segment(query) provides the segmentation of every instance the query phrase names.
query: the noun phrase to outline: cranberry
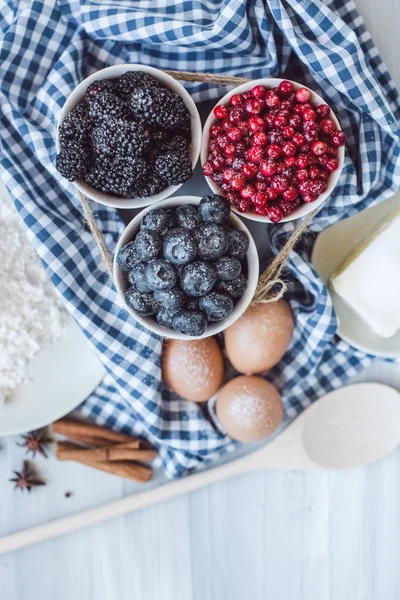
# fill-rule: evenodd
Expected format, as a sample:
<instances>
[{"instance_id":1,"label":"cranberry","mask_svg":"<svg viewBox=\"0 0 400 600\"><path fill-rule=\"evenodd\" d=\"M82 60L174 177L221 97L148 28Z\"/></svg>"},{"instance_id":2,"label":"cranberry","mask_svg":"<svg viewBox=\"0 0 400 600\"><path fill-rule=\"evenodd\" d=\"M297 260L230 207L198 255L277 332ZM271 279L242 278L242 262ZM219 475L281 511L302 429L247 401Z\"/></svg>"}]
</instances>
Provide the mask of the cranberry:
<instances>
[{"instance_id":1,"label":"cranberry","mask_svg":"<svg viewBox=\"0 0 400 600\"><path fill-rule=\"evenodd\" d=\"M305 141L305 137L301 134L299 133L297 133L293 136L292 141L296 146L302 146L302 143L303 145Z\"/></svg>"},{"instance_id":2,"label":"cranberry","mask_svg":"<svg viewBox=\"0 0 400 600\"><path fill-rule=\"evenodd\" d=\"M294 137L295 133L295 132L294 128L290 126L286 126L283 130L283 135L286 139L290 139Z\"/></svg>"},{"instance_id":3,"label":"cranberry","mask_svg":"<svg viewBox=\"0 0 400 600\"><path fill-rule=\"evenodd\" d=\"M324 103L316 108L316 111L319 117L323 119L329 116L330 112L330 107Z\"/></svg>"},{"instance_id":4,"label":"cranberry","mask_svg":"<svg viewBox=\"0 0 400 600\"><path fill-rule=\"evenodd\" d=\"M261 147L257 146L253 146L248 149L247 153L247 157L251 162L258 163L262 160L263 156L263 150ZM279 150L281 149L278 146Z\"/></svg>"},{"instance_id":5,"label":"cranberry","mask_svg":"<svg viewBox=\"0 0 400 600\"><path fill-rule=\"evenodd\" d=\"M345 145L347 138L346 134L343 131L339 130L334 132L331 136L331 140L333 145L337 147L341 147L341 146Z\"/></svg>"},{"instance_id":6,"label":"cranberry","mask_svg":"<svg viewBox=\"0 0 400 600\"><path fill-rule=\"evenodd\" d=\"M306 141L299 149L301 153L306 154L310 154L311 152L311 146Z\"/></svg>"},{"instance_id":7,"label":"cranberry","mask_svg":"<svg viewBox=\"0 0 400 600\"><path fill-rule=\"evenodd\" d=\"M267 143L268 139L267 135L263 132L261 131L257 131L253 136L253 144L257 146L265 146Z\"/></svg>"},{"instance_id":8,"label":"cranberry","mask_svg":"<svg viewBox=\"0 0 400 600\"><path fill-rule=\"evenodd\" d=\"M242 135L242 130L237 127L232 127L226 134L226 138L231 142L237 142L241 139Z\"/></svg>"},{"instance_id":9,"label":"cranberry","mask_svg":"<svg viewBox=\"0 0 400 600\"><path fill-rule=\"evenodd\" d=\"M260 192L265 193L267 189L267 183L265 182L257 181L255 185L257 192Z\"/></svg>"},{"instance_id":10,"label":"cranberry","mask_svg":"<svg viewBox=\"0 0 400 600\"><path fill-rule=\"evenodd\" d=\"M305 103L309 101L311 96L311 92L308 89L304 88L300 88L296 91L295 96L297 101L301 103Z\"/></svg>"},{"instance_id":11,"label":"cranberry","mask_svg":"<svg viewBox=\"0 0 400 600\"><path fill-rule=\"evenodd\" d=\"M323 133L329 135L336 131L336 126L333 120L328 118L324 118L320 123L320 128Z\"/></svg>"},{"instance_id":12,"label":"cranberry","mask_svg":"<svg viewBox=\"0 0 400 600\"><path fill-rule=\"evenodd\" d=\"M245 100L251 99L252 96L251 91L246 91L247 92L243 92L242 96L244 101Z\"/></svg>"},{"instance_id":13,"label":"cranberry","mask_svg":"<svg viewBox=\"0 0 400 600\"><path fill-rule=\"evenodd\" d=\"M252 179L256 176L257 172L257 166L251 163L246 163L241 167L241 171L244 176L248 179Z\"/></svg>"},{"instance_id":14,"label":"cranberry","mask_svg":"<svg viewBox=\"0 0 400 600\"><path fill-rule=\"evenodd\" d=\"M296 166L300 169L304 169L308 166L309 162L309 158L307 155L303 154L299 154L296 160Z\"/></svg>"},{"instance_id":15,"label":"cranberry","mask_svg":"<svg viewBox=\"0 0 400 600\"><path fill-rule=\"evenodd\" d=\"M312 144L311 149L312 153L317 156L321 156L325 154L327 152L328 146L322 141L316 141Z\"/></svg>"},{"instance_id":16,"label":"cranberry","mask_svg":"<svg viewBox=\"0 0 400 600\"><path fill-rule=\"evenodd\" d=\"M275 175L272 180L272 186L278 193L282 193L288 186L289 182L287 178L281 175Z\"/></svg>"},{"instance_id":17,"label":"cranberry","mask_svg":"<svg viewBox=\"0 0 400 600\"><path fill-rule=\"evenodd\" d=\"M240 194L243 198L250 199L251 199L255 192L255 188L254 187L250 185L247 185L240 190Z\"/></svg>"},{"instance_id":18,"label":"cranberry","mask_svg":"<svg viewBox=\"0 0 400 600\"><path fill-rule=\"evenodd\" d=\"M271 131L268 135L268 139L271 144L275 144L280 145L283 143L283 137L280 131L278 130L273 130L275 131Z\"/></svg>"},{"instance_id":19,"label":"cranberry","mask_svg":"<svg viewBox=\"0 0 400 600\"><path fill-rule=\"evenodd\" d=\"M223 149L224 154L227 156L234 156L235 152L235 145L233 144L226 144Z\"/></svg>"},{"instance_id":20,"label":"cranberry","mask_svg":"<svg viewBox=\"0 0 400 600\"><path fill-rule=\"evenodd\" d=\"M304 136L305 134L306 141L310 143L318 139L318 130L313 128L308 128L305 132Z\"/></svg>"},{"instance_id":21,"label":"cranberry","mask_svg":"<svg viewBox=\"0 0 400 600\"><path fill-rule=\"evenodd\" d=\"M255 214L259 215L260 216L266 216L267 214L267 206L265 205L254 205L253 209Z\"/></svg>"},{"instance_id":22,"label":"cranberry","mask_svg":"<svg viewBox=\"0 0 400 600\"><path fill-rule=\"evenodd\" d=\"M224 182L220 184L220 187L223 192L227 193L230 189L229 184L225 182Z\"/></svg>"},{"instance_id":23,"label":"cranberry","mask_svg":"<svg viewBox=\"0 0 400 600\"><path fill-rule=\"evenodd\" d=\"M261 117L257 116L254 116L249 119L248 124L249 129L254 132L263 130L264 128L264 121Z\"/></svg>"},{"instance_id":24,"label":"cranberry","mask_svg":"<svg viewBox=\"0 0 400 600\"><path fill-rule=\"evenodd\" d=\"M260 172L264 175L268 177L273 175L276 173L277 167L275 163L266 160L262 160L260 164Z\"/></svg>"},{"instance_id":25,"label":"cranberry","mask_svg":"<svg viewBox=\"0 0 400 600\"><path fill-rule=\"evenodd\" d=\"M307 102L302 104L302 111L304 114L304 111L309 109L313 109L313 108L310 102Z\"/></svg>"},{"instance_id":26,"label":"cranberry","mask_svg":"<svg viewBox=\"0 0 400 600\"><path fill-rule=\"evenodd\" d=\"M268 182L270 178L270 177L265 176L260 172L262 171L258 171L256 177L256 181L261 182Z\"/></svg>"},{"instance_id":27,"label":"cranberry","mask_svg":"<svg viewBox=\"0 0 400 600\"><path fill-rule=\"evenodd\" d=\"M284 215L282 209L277 205L272 205L268 206L268 204L266 208L266 213L271 222L277 222L281 221Z\"/></svg>"},{"instance_id":28,"label":"cranberry","mask_svg":"<svg viewBox=\"0 0 400 600\"><path fill-rule=\"evenodd\" d=\"M236 144L235 153L235 154L237 157L241 157L245 156L246 152L247 152L247 148L245 144L241 142L240 142Z\"/></svg>"},{"instance_id":29,"label":"cranberry","mask_svg":"<svg viewBox=\"0 0 400 600\"><path fill-rule=\"evenodd\" d=\"M208 177L212 175L214 171L213 165L212 165L210 161L206 161L203 166L203 174Z\"/></svg>"},{"instance_id":30,"label":"cranberry","mask_svg":"<svg viewBox=\"0 0 400 600\"><path fill-rule=\"evenodd\" d=\"M328 147L328 151L327 154L332 157L337 157L338 153L338 149L334 147Z\"/></svg>"},{"instance_id":31,"label":"cranberry","mask_svg":"<svg viewBox=\"0 0 400 600\"><path fill-rule=\"evenodd\" d=\"M218 119L225 119L228 115L228 110L226 106L222 105L219 105L214 108L214 116Z\"/></svg>"},{"instance_id":32,"label":"cranberry","mask_svg":"<svg viewBox=\"0 0 400 600\"><path fill-rule=\"evenodd\" d=\"M297 104L293 107L293 111L299 115L302 115L304 109L302 104Z\"/></svg>"},{"instance_id":33,"label":"cranberry","mask_svg":"<svg viewBox=\"0 0 400 600\"><path fill-rule=\"evenodd\" d=\"M244 159L240 158L235 158L232 163L232 168L236 171L241 171L242 168L245 163Z\"/></svg>"},{"instance_id":34,"label":"cranberry","mask_svg":"<svg viewBox=\"0 0 400 600\"><path fill-rule=\"evenodd\" d=\"M239 173L235 173L235 174L230 181L230 184L231 190L237 191L242 189L245 185L245 180L243 176Z\"/></svg>"},{"instance_id":35,"label":"cranberry","mask_svg":"<svg viewBox=\"0 0 400 600\"><path fill-rule=\"evenodd\" d=\"M303 120L306 121L315 121L316 119L316 112L311 108L303 111Z\"/></svg>"},{"instance_id":36,"label":"cranberry","mask_svg":"<svg viewBox=\"0 0 400 600\"><path fill-rule=\"evenodd\" d=\"M266 194L268 201L271 201L276 200L279 194L273 187L269 187L266 191Z\"/></svg>"},{"instance_id":37,"label":"cranberry","mask_svg":"<svg viewBox=\"0 0 400 600\"><path fill-rule=\"evenodd\" d=\"M314 195L318 195L326 191L326 182L322 180L317 179L311 181L311 180L307 182L308 188L308 193Z\"/></svg>"},{"instance_id":38,"label":"cranberry","mask_svg":"<svg viewBox=\"0 0 400 600\"><path fill-rule=\"evenodd\" d=\"M227 156L225 159L225 164L227 167L231 167L232 166L235 159L234 156Z\"/></svg>"},{"instance_id":39,"label":"cranberry","mask_svg":"<svg viewBox=\"0 0 400 600\"><path fill-rule=\"evenodd\" d=\"M339 164L337 159L336 158L332 158L328 160L326 164L326 168L331 172L336 171L334 170L338 169Z\"/></svg>"},{"instance_id":40,"label":"cranberry","mask_svg":"<svg viewBox=\"0 0 400 600\"><path fill-rule=\"evenodd\" d=\"M210 129L210 136L214 138L215 138L222 135L223 133L223 128L218 124L214 124Z\"/></svg>"},{"instance_id":41,"label":"cranberry","mask_svg":"<svg viewBox=\"0 0 400 600\"><path fill-rule=\"evenodd\" d=\"M252 96L257 99L263 98L265 94L266 90L265 89L262 85L257 85L259 86L255 86L251 91Z\"/></svg>"},{"instance_id":42,"label":"cranberry","mask_svg":"<svg viewBox=\"0 0 400 600\"><path fill-rule=\"evenodd\" d=\"M285 167L284 162L278 161L274 164L276 164L276 173L278 174L282 174L285 169Z\"/></svg>"},{"instance_id":43,"label":"cranberry","mask_svg":"<svg viewBox=\"0 0 400 600\"><path fill-rule=\"evenodd\" d=\"M295 164L296 160L294 156L288 156L284 159L284 163L286 167L293 167Z\"/></svg>"},{"instance_id":44,"label":"cranberry","mask_svg":"<svg viewBox=\"0 0 400 600\"><path fill-rule=\"evenodd\" d=\"M295 129L296 130L297 130L301 127L302 123L302 121L301 117L297 114L293 114L290 118L289 121L289 125Z\"/></svg>"},{"instance_id":45,"label":"cranberry","mask_svg":"<svg viewBox=\"0 0 400 600\"><path fill-rule=\"evenodd\" d=\"M309 175L311 179L315 179L319 177L320 175L320 170L318 167L314 166L312 166L309 170Z\"/></svg>"},{"instance_id":46,"label":"cranberry","mask_svg":"<svg viewBox=\"0 0 400 600\"><path fill-rule=\"evenodd\" d=\"M223 149L227 144L228 143L226 137L223 135L222 135L217 138L215 138L218 148Z\"/></svg>"},{"instance_id":47,"label":"cranberry","mask_svg":"<svg viewBox=\"0 0 400 600\"><path fill-rule=\"evenodd\" d=\"M282 200L279 204L280 207L285 217L289 216L295 212L302 204L302 200L301 199L297 197L297 198L289 202L285 200Z\"/></svg>"},{"instance_id":48,"label":"cranberry","mask_svg":"<svg viewBox=\"0 0 400 600\"><path fill-rule=\"evenodd\" d=\"M240 201L238 201L236 205L239 211L243 213L248 212L249 212L252 206L251 200L242 198Z\"/></svg>"},{"instance_id":49,"label":"cranberry","mask_svg":"<svg viewBox=\"0 0 400 600\"><path fill-rule=\"evenodd\" d=\"M291 202L296 199L297 195L297 191L296 187L292 186L288 186L286 189L286 190L283 191L282 196L286 201Z\"/></svg>"},{"instance_id":50,"label":"cranberry","mask_svg":"<svg viewBox=\"0 0 400 600\"><path fill-rule=\"evenodd\" d=\"M244 105L244 108L247 113L251 115L258 115L261 111L263 107L263 104L258 100L253 99L251 100L247 100Z\"/></svg>"},{"instance_id":51,"label":"cranberry","mask_svg":"<svg viewBox=\"0 0 400 600\"><path fill-rule=\"evenodd\" d=\"M217 184L221 184L223 180L222 179L222 173L218 172L215 172L212 177L213 181Z\"/></svg>"},{"instance_id":52,"label":"cranberry","mask_svg":"<svg viewBox=\"0 0 400 600\"><path fill-rule=\"evenodd\" d=\"M213 165L214 170L218 171L222 170L225 165L225 161L223 157L221 156L215 156L211 161L212 167Z\"/></svg>"},{"instance_id":53,"label":"cranberry","mask_svg":"<svg viewBox=\"0 0 400 600\"><path fill-rule=\"evenodd\" d=\"M243 132L247 132L248 128L247 126L247 122L245 121L240 121L235 125Z\"/></svg>"},{"instance_id":54,"label":"cranberry","mask_svg":"<svg viewBox=\"0 0 400 600\"><path fill-rule=\"evenodd\" d=\"M229 102L231 106L236 107L240 106L243 104L243 100L241 95L239 94L235 94L230 98Z\"/></svg>"},{"instance_id":55,"label":"cranberry","mask_svg":"<svg viewBox=\"0 0 400 600\"><path fill-rule=\"evenodd\" d=\"M296 172L296 171L295 167L287 167L283 170L282 175L286 177L287 177L290 182L294 177Z\"/></svg>"},{"instance_id":56,"label":"cranberry","mask_svg":"<svg viewBox=\"0 0 400 600\"><path fill-rule=\"evenodd\" d=\"M243 120L244 116L244 112L242 108L238 107L234 107L229 113L229 119L232 124L236 124Z\"/></svg>"},{"instance_id":57,"label":"cranberry","mask_svg":"<svg viewBox=\"0 0 400 600\"><path fill-rule=\"evenodd\" d=\"M330 172L324 168L320 168L320 178L326 181L328 180L330 176Z\"/></svg>"},{"instance_id":58,"label":"cranberry","mask_svg":"<svg viewBox=\"0 0 400 600\"><path fill-rule=\"evenodd\" d=\"M304 194L303 193L302 198L305 203L310 203L315 201L318 197L317 195L308 194Z\"/></svg>"},{"instance_id":59,"label":"cranberry","mask_svg":"<svg viewBox=\"0 0 400 600\"><path fill-rule=\"evenodd\" d=\"M272 128L275 116L271 113L267 113L264 117L264 121L269 128Z\"/></svg>"},{"instance_id":60,"label":"cranberry","mask_svg":"<svg viewBox=\"0 0 400 600\"><path fill-rule=\"evenodd\" d=\"M243 142L247 148L253 145L253 138L251 133L247 132L248 134L243 137Z\"/></svg>"},{"instance_id":61,"label":"cranberry","mask_svg":"<svg viewBox=\"0 0 400 600\"><path fill-rule=\"evenodd\" d=\"M264 193L260 192L255 192L252 197L252 201L254 205L263 206L265 206L268 200L267 196Z\"/></svg>"},{"instance_id":62,"label":"cranberry","mask_svg":"<svg viewBox=\"0 0 400 600\"><path fill-rule=\"evenodd\" d=\"M229 169L225 169L222 173L222 178L225 183L229 183L234 175L235 175L235 171L231 168L227 168Z\"/></svg>"},{"instance_id":63,"label":"cranberry","mask_svg":"<svg viewBox=\"0 0 400 600\"><path fill-rule=\"evenodd\" d=\"M303 182L309 179L309 173L307 169L299 169L296 174L296 177L299 182Z\"/></svg>"},{"instance_id":64,"label":"cranberry","mask_svg":"<svg viewBox=\"0 0 400 600\"><path fill-rule=\"evenodd\" d=\"M214 150L218 148L218 143L217 145L216 139L212 139L209 141L208 148L209 152L213 152Z\"/></svg>"},{"instance_id":65,"label":"cranberry","mask_svg":"<svg viewBox=\"0 0 400 600\"><path fill-rule=\"evenodd\" d=\"M282 146L282 151L284 155L288 157L292 157L295 156L297 149L295 145L291 142L285 142Z\"/></svg>"},{"instance_id":66,"label":"cranberry","mask_svg":"<svg viewBox=\"0 0 400 600\"><path fill-rule=\"evenodd\" d=\"M317 158L317 163L322 166L326 166L326 165L329 160L329 156L328 158L327 154L323 154L325 155L319 156Z\"/></svg>"},{"instance_id":67,"label":"cranberry","mask_svg":"<svg viewBox=\"0 0 400 600\"><path fill-rule=\"evenodd\" d=\"M281 81L278 87L279 92L284 95L286 95L292 93L294 89L293 83L287 80L283 80L285 81Z\"/></svg>"},{"instance_id":68,"label":"cranberry","mask_svg":"<svg viewBox=\"0 0 400 600\"><path fill-rule=\"evenodd\" d=\"M285 116L279 114L274 118L273 125L275 128L279 128L283 127L287 124L287 120Z\"/></svg>"},{"instance_id":69,"label":"cranberry","mask_svg":"<svg viewBox=\"0 0 400 600\"><path fill-rule=\"evenodd\" d=\"M226 131L229 130L232 126L231 121L230 123L229 118L228 118L221 120L221 124L222 128Z\"/></svg>"},{"instance_id":70,"label":"cranberry","mask_svg":"<svg viewBox=\"0 0 400 600\"><path fill-rule=\"evenodd\" d=\"M281 147L277 144L270 144L266 149L266 153L268 157L272 159L276 159L280 157L282 153L282 151Z\"/></svg>"},{"instance_id":71,"label":"cranberry","mask_svg":"<svg viewBox=\"0 0 400 600\"><path fill-rule=\"evenodd\" d=\"M280 101L279 97L274 91L270 90L268 91L267 91L264 98L266 106L270 108L278 108L280 105Z\"/></svg>"}]
</instances>

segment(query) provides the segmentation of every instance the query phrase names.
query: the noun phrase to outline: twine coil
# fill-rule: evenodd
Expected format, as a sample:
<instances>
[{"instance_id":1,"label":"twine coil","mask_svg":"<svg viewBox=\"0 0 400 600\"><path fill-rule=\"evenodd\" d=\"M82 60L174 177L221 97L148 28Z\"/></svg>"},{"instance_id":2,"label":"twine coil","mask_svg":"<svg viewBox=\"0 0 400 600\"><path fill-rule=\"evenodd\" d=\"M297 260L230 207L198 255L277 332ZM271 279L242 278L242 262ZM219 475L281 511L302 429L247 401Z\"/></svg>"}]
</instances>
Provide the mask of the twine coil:
<instances>
[{"instance_id":1,"label":"twine coil","mask_svg":"<svg viewBox=\"0 0 400 600\"><path fill-rule=\"evenodd\" d=\"M318 208L308 215L294 231L285 244L261 275L252 303L262 303L275 302L283 297L287 290L287 285L281 277L290 255L298 241L305 233L311 220L318 210ZM107 247L102 233L99 228L88 200L82 193L78 192L79 197L87 224L99 249L106 269L113 282L113 265L111 255ZM207 73L198 73L169 70L163 71L178 80L184 81L210 83L227 86L231 85L236 86L250 81L250 79L232 76L226 76Z\"/></svg>"}]
</instances>

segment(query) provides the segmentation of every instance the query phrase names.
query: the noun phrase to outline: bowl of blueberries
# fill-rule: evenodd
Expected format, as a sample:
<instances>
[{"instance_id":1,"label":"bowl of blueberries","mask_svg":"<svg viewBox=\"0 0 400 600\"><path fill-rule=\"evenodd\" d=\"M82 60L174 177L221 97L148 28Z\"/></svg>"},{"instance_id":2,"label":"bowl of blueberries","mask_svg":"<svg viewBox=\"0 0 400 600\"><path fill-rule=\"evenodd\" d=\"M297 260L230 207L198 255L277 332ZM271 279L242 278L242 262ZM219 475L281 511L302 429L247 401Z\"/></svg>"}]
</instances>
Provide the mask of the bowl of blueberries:
<instances>
[{"instance_id":1,"label":"bowl of blueberries","mask_svg":"<svg viewBox=\"0 0 400 600\"><path fill-rule=\"evenodd\" d=\"M117 245L114 261L114 277L118 293L126 309L142 326L165 338L181 339L209 337L221 332L237 320L250 304L257 286L259 274L259 263L257 250L250 232L240 219L230 210L229 202L216 193L202 198L191 196L174 197L144 209L127 226Z\"/></svg>"}]
</instances>

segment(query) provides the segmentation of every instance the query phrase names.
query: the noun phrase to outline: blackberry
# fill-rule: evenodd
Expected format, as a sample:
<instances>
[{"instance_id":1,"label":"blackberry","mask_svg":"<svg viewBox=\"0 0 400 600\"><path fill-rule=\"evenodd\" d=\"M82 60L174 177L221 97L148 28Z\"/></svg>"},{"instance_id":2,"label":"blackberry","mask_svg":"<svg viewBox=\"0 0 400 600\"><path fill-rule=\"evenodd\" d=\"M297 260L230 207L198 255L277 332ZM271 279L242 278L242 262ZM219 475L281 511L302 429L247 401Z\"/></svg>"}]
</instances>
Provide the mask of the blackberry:
<instances>
[{"instance_id":1,"label":"blackberry","mask_svg":"<svg viewBox=\"0 0 400 600\"><path fill-rule=\"evenodd\" d=\"M137 189L137 193L138 197L146 197L153 196L161 192L166 188L166 184L158 175L153 169L149 168L147 176L147 179L142 181L140 185Z\"/></svg>"},{"instance_id":2,"label":"blackberry","mask_svg":"<svg viewBox=\"0 0 400 600\"><path fill-rule=\"evenodd\" d=\"M177 152L181 154L189 154L190 147L190 143L184 136L180 135L176 135L171 139L167 139L161 146L158 153L162 153L170 151Z\"/></svg>"},{"instance_id":3,"label":"blackberry","mask_svg":"<svg viewBox=\"0 0 400 600\"><path fill-rule=\"evenodd\" d=\"M85 181L101 192L106 193L111 193L123 197L131 197L136 195L136 190L140 185L142 178L146 176L148 167L146 160L140 157L134 158L122 157L118 157L113 161L98 161L96 164L85 177Z\"/></svg>"},{"instance_id":4,"label":"blackberry","mask_svg":"<svg viewBox=\"0 0 400 600\"><path fill-rule=\"evenodd\" d=\"M120 98L109 92L105 92L97 95L93 100L89 102L89 116L95 123L99 123L104 119L109 119L110 117L121 118L128 118L129 114L128 108L125 102L123 102Z\"/></svg>"},{"instance_id":5,"label":"blackberry","mask_svg":"<svg viewBox=\"0 0 400 600\"><path fill-rule=\"evenodd\" d=\"M115 88L118 95L122 98L128 98L133 91L138 88L149 88L160 87L158 80L157 80L147 73L143 72L135 72L129 71L124 74L118 78Z\"/></svg>"},{"instance_id":6,"label":"blackberry","mask_svg":"<svg viewBox=\"0 0 400 600\"><path fill-rule=\"evenodd\" d=\"M114 119L110 118L102 121L99 126L94 129L92 133L92 139L94 152L100 155L106 154L107 155L127 156L131 157L142 156L148 152L151 144L151 135L141 124L120 119Z\"/></svg>"},{"instance_id":7,"label":"blackberry","mask_svg":"<svg viewBox=\"0 0 400 600\"><path fill-rule=\"evenodd\" d=\"M85 103L80 103L69 113L65 117L60 125L58 133L59 133L60 146L63 150L77 146L82 147L87 145L89 141L89 135L92 127L87 106Z\"/></svg>"},{"instance_id":8,"label":"blackberry","mask_svg":"<svg viewBox=\"0 0 400 600\"><path fill-rule=\"evenodd\" d=\"M86 176L91 166L91 158L89 153L85 150L78 147L74 149L63 150L56 156L56 167L60 174L69 181L73 182Z\"/></svg>"},{"instance_id":9,"label":"blackberry","mask_svg":"<svg viewBox=\"0 0 400 600\"><path fill-rule=\"evenodd\" d=\"M115 88L115 80L107 79L102 80L98 80L92 83L88 88L86 92L86 98L89 102L105 92L113 93Z\"/></svg>"},{"instance_id":10,"label":"blackberry","mask_svg":"<svg viewBox=\"0 0 400 600\"><path fill-rule=\"evenodd\" d=\"M192 174L192 166L190 158L187 154L183 154L176 152L167 152L158 156L155 161L155 169L160 178L169 185L178 185L188 180Z\"/></svg>"},{"instance_id":11,"label":"blackberry","mask_svg":"<svg viewBox=\"0 0 400 600\"><path fill-rule=\"evenodd\" d=\"M149 88L138 88L134 90L130 97L131 111L136 118L147 122L152 125L167 129L187 128L190 123L190 116L182 98L178 95L165 88L157 87Z\"/></svg>"}]
</instances>

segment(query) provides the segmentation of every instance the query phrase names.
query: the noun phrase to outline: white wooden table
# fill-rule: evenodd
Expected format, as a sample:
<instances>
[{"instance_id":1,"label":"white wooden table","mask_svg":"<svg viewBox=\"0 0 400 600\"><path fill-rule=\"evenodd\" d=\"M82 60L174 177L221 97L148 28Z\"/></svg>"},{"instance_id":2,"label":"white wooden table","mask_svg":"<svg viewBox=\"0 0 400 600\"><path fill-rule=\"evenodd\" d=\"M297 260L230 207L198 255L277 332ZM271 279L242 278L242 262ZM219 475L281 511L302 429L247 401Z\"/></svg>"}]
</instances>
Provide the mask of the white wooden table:
<instances>
[{"instance_id":1,"label":"white wooden table","mask_svg":"<svg viewBox=\"0 0 400 600\"><path fill-rule=\"evenodd\" d=\"M0 557L0 600L352 600L398 600L400 594L400 450L381 462L365 469L329 474L305 474L294 472L269 472L246 475L139 512L38 546ZM41 460L40 465L51 485L31 496L14 493L6 481L13 469L21 466L22 454L13 440L5 444L0 454L0 534L46 521L130 493L131 484L73 464L59 465ZM400 52L398 42L400 23L400 4L398 0L358 0L358 5L396 82L400 86ZM360 377L390 384L400 389L400 367L381 363ZM68 499L64 495L68 490L74 492Z\"/></svg>"}]
</instances>

